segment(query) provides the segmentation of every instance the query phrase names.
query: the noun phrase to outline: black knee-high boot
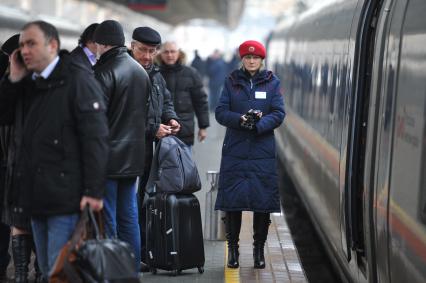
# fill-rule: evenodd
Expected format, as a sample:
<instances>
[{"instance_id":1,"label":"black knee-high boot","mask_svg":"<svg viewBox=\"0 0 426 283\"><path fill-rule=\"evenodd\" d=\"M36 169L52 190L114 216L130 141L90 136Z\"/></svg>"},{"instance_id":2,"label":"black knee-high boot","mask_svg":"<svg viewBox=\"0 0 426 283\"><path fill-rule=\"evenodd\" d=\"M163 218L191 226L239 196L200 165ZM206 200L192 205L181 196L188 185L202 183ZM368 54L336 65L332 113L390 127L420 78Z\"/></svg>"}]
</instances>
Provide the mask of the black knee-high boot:
<instances>
[{"instance_id":1,"label":"black knee-high boot","mask_svg":"<svg viewBox=\"0 0 426 283\"><path fill-rule=\"evenodd\" d=\"M268 229L271 222L269 213L256 213L255 211L253 221L253 237L254 241L253 244L253 248L254 268L261 269L265 268L264 248L268 233Z\"/></svg>"},{"instance_id":2,"label":"black knee-high boot","mask_svg":"<svg viewBox=\"0 0 426 283\"><path fill-rule=\"evenodd\" d=\"M225 222L226 232L226 236L228 244L228 261L227 266L230 268L239 268L239 253L238 251L239 245L238 245L241 226L241 220L242 214L241 210L236 212L227 212Z\"/></svg>"},{"instance_id":3,"label":"black knee-high boot","mask_svg":"<svg viewBox=\"0 0 426 283\"><path fill-rule=\"evenodd\" d=\"M15 270L15 283L28 283L28 266L30 262L31 251L33 246L32 239L32 235L28 234L21 234L12 236L12 251Z\"/></svg>"}]
</instances>

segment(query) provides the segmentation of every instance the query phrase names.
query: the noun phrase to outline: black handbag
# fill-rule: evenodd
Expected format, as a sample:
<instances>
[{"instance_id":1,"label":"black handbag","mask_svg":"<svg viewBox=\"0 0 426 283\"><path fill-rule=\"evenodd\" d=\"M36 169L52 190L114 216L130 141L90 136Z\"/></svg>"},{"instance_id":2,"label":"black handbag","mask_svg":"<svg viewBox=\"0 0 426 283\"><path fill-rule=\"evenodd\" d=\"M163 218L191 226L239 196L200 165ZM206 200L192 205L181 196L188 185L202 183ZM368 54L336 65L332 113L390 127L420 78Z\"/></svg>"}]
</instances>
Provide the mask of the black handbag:
<instances>
[{"instance_id":1,"label":"black handbag","mask_svg":"<svg viewBox=\"0 0 426 283\"><path fill-rule=\"evenodd\" d=\"M89 218L94 231L95 238L83 242L76 252L77 257L75 264L84 282L91 283L99 282L118 283L139 283L137 266L135 264L135 256L130 245L123 241L116 239L102 238L98 227L97 222L91 209L87 209L89 214Z\"/></svg>"},{"instance_id":2,"label":"black handbag","mask_svg":"<svg viewBox=\"0 0 426 283\"><path fill-rule=\"evenodd\" d=\"M104 232L99 230L98 221L102 229L102 213L97 214L99 220L97 221L93 212L88 206L83 211L77 228L73 236L66 246L66 251L64 255L64 259L63 266L55 276L50 278L49 282L95 283L139 283L138 270L135 264L135 256L129 244L117 239L104 238Z\"/></svg>"}]
</instances>

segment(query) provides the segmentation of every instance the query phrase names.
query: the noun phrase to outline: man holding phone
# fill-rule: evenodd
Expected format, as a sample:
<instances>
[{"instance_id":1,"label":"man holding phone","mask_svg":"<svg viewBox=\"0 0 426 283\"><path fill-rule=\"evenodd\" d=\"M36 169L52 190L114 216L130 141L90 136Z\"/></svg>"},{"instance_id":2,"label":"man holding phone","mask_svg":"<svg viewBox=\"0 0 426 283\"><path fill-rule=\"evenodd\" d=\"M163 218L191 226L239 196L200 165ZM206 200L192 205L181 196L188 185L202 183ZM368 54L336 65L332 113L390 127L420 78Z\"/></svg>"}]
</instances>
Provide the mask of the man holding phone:
<instances>
[{"instance_id":1,"label":"man holding phone","mask_svg":"<svg viewBox=\"0 0 426 283\"><path fill-rule=\"evenodd\" d=\"M153 62L156 56L161 42L161 37L159 33L150 27L138 27L133 31L131 47L132 55L135 60L142 65L149 75L153 87L150 97L150 103L148 117L147 138L149 138L152 143L155 138L160 139L168 135L177 133L180 129L180 125L178 122L178 118L175 112L171 95L166 86L166 83L160 72L159 67Z\"/></svg>"},{"instance_id":2,"label":"man holding phone","mask_svg":"<svg viewBox=\"0 0 426 283\"><path fill-rule=\"evenodd\" d=\"M160 72L159 67L154 64L154 59L157 54L158 49L161 42L161 36L157 31L149 27L138 27L133 32L131 46L132 55L135 60L144 67L150 78L152 86L151 93L149 98L148 119L146 131L145 166L143 176L140 176L139 189L139 219L141 235L141 248L142 262L144 262L146 242L145 237L146 216L142 207L144 198L145 188L149 176L153 155L154 141L169 135L175 135L180 129L178 118L175 112L171 95L166 86L166 83ZM142 264L141 271L148 271L149 269L146 265Z\"/></svg>"},{"instance_id":3,"label":"man holding phone","mask_svg":"<svg viewBox=\"0 0 426 283\"><path fill-rule=\"evenodd\" d=\"M60 42L58 32L54 26L44 21L35 21L26 24L22 29L19 40L19 49L12 52L9 76L0 82L0 125L13 124L15 128L13 137L15 150L12 180L13 194L18 198L14 210L31 216L31 224L40 268L46 283L60 250L69 239L79 218L79 211L87 205L97 211L102 210L106 167L109 149L108 142L109 133L106 114L106 108L101 88L90 71L72 61L68 55L59 55ZM24 63L19 62L18 57L20 51Z\"/></svg>"},{"instance_id":4,"label":"man holding phone","mask_svg":"<svg viewBox=\"0 0 426 283\"><path fill-rule=\"evenodd\" d=\"M29 271L29 265L31 261L31 253L36 250L33 241L30 215L21 212L15 208L17 204L18 199L14 193L13 185L10 181L10 175L12 177L14 156L16 151L13 142L13 134L14 130L13 125L0 126L0 199L1 214L0 233L0 282L7 281L7 269L10 257L8 252L9 248L9 241L12 245L11 250L12 251L14 271L14 278L15 282L27 282ZM15 34L5 41L1 48L1 57L5 56L7 60L4 66L1 67L0 78L7 77L9 70L9 58L15 50L19 49L19 40L20 34ZM35 283L41 282L42 276L37 261L37 256L34 261L35 277ZM18 52L17 60L24 65L22 57Z\"/></svg>"}]
</instances>

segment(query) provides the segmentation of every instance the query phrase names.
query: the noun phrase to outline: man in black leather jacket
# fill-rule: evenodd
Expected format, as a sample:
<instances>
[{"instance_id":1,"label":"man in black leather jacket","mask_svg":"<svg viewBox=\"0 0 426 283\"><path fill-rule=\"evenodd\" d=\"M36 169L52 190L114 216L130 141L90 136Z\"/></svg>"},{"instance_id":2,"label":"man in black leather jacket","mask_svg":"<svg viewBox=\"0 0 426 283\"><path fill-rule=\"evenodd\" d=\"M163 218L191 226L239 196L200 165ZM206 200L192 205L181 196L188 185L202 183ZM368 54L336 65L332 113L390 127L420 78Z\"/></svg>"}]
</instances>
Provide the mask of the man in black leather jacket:
<instances>
[{"instance_id":1,"label":"man in black leather jacket","mask_svg":"<svg viewBox=\"0 0 426 283\"><path fill-rule=\"evenodd\" d=\"M135 60L143 66L148 73L152 84L152 91L149 99L148 120L146 132L145 170L144 175L140 177L139 188L139 199L140 203L139 210L139 219L141 235L141 253L142 261L144 262L146 250L145 236L146 216L142 207L144 197L145 187L149 176L150 166L153 156L153 145L154 141L178 132L180 128L180 124L178 122L178 118L174 110L173 104L170 93L166 87L166 83L160 72L159 67L154 64L154 59L157 53L158 48L161 43L161 36L157 31L149 27L138 27L133 31L131 47L132 55ZM149 271L146 265L142 264L142 271Z\"/></svg>"},{"instance_id":2,"label":"man in black leather jacket","mask_svg":"<svg viewBox=\"0 0 426 283\"><path fill-rule=\"evenodd\" d=\"M182 128L176 136L188 145L194 145L194 133L195 129L194 116L196 116L198 121L198 140L202 141L207 137L207 133L206 129L209 125L209 116L207 94L203 89L203 85L201 77L194 68L185 65L185 54L180 50L175 42L165 42L162 45L158 59L159 59L160 71L166 82L167 87L172 95L175 110Z\"/></svg>"},{"instance_id":3,"label":"man in black leather jacket","mask_svg":"<svg viewBox=\"0 0 426 283\"><path fill-rule=\"evenodd\" d=\"M134 249L136 265L140 265L140 236L136 192L136 178L143 175L145 159L144 155L145 149L145 129L148 99L151 89L150 81L147 73L142 66L130 57L124 44L124 35L122 27L117 21L108 20L101 23L96 30L94 38L97 45L97 52L101 55L97 63L94 67L95 76L101 84L107 103L107 114L109 122L110 136L110 151L107 175L107 186L104 200L107 232L110 236L118 236L122 240L128 242Z\"/></svg>"}]
</instances>

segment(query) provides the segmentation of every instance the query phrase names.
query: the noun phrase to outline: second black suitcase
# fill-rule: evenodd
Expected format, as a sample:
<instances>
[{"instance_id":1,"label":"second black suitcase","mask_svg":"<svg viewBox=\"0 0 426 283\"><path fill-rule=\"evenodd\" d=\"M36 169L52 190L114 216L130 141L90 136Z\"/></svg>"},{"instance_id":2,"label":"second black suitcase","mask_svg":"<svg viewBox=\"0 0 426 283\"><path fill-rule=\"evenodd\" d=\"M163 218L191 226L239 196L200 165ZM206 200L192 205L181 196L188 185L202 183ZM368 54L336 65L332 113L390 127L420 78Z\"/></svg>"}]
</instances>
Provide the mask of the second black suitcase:
<instances>
[{"instance_id":1,"label":"second black suitcase","mask_svg":"<svg viewBox=\"0 0 426 283\"><path fill-rule=\"evenodd\" d=\"M200 206L198 199L193 194L185 195L181 195L158 193L154 196L149 198L146 205L147 220L146 239L147 263L150 267L152 272L156 273L157 268L160 269L173 271L174 276L178 274L183 270L193 268L197 268L200 273L204 273L204 265L205 261Z\"/></svg>"}]
</instances>

